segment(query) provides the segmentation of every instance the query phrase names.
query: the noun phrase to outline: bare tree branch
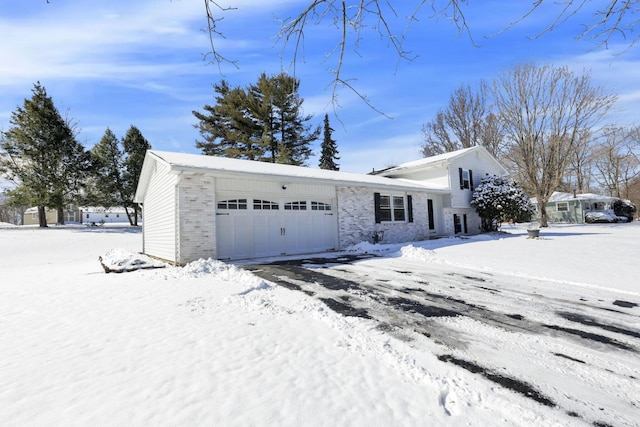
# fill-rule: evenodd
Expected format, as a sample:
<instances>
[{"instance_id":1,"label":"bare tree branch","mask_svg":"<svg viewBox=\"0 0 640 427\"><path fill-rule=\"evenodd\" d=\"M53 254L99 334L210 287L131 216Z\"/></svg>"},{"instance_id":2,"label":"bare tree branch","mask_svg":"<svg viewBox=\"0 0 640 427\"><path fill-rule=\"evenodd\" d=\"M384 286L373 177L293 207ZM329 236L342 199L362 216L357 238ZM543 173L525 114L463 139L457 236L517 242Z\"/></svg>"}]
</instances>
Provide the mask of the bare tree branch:
<instances>
[{"instance_id":1,"label":"bare tree branch","mask_svg":"<svg viewBox=\"0 0 640 427\"><path fill-rule=\"evenodd\" d=\"M212 10L212 7L219 9L221 13L232 10L238 9L234 7L226 7L220 6L215 0L204 0L207 23L206 31L208 33L211 51L205 55L205 59L209 56L213 57L208 61L217 64L219 68L222 63L230 63L238 69L237 60L230 60L220 53L216 47L214 39L216 37L224 38L224 34L218 30L218 23L224 19L224 17L217 17Z\"/></svg>"},{"instance_id":2,"label":"bare tree branch","mask_svg":"<svg viewBox=\"0 0 640 427\"><path fill-rule=\"evenodd\" d=\"M404 42L411 29L419 20L420 14L426 5L430 6L433 13L427 18L432 19L445 18L455 25L460 33L466 33L475 46L465 9L469 0L413 0L415 4L401 4L411 8L407 16L400 17L396 7L391 0L309 0L297 15L281 20L281 28L277 35L283 46L283 53L288 47L292 47L291 62L294 72L298 63L304 62L304 52L305 30L311 25L326 23L334 27L339 41L325 52L325 61L334 61L328 68L333 77L332 101L336 106L338 89L345 88L353 92L370 106L370 102L353 84L354 78L343 76L349 50L357 55L365 31L373 31L392 48L398 58L398 63L403 60L411 61L416 56L404 48ZM529 18L544 5L557 6L557 13L551 15L549 24L533 38L537 38L561 26L580 12L586 12L589 7L595 9L591 22L584 23L584 30L576 38L591 38L597 41L597 47L607 48L614 37L619 36L628 41L629 48L639 40L640 34L635 31L638 24L639 0L607 0L603 7L593 0L559 0L553 3L549 0L534 0L532 5L517 19L509 23L500 31L486 37L493 37L505 32ZM236 7L223 7L217 0L204 0L211 51L210 62L221 64L227 62L237 66L237 61L230 60L216 49L215 38L225 36L218 26L224 13ZM405 22L401 29L397 30L398 20Z\"/></svg>"}]
</instances>

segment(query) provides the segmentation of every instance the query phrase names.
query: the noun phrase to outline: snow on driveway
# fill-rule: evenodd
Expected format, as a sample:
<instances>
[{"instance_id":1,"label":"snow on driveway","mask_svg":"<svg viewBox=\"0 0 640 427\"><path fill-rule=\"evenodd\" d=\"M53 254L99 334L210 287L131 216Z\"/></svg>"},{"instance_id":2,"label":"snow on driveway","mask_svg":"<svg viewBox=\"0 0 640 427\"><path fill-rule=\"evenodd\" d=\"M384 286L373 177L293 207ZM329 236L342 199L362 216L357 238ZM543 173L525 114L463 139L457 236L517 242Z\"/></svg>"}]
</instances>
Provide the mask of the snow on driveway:
<instances>
[{"instance_id":1,"label":"snow on driveway","mask_svg":"<svg viewBox=\"0 0 640 427\"><path fill-rule=\"evenodd\" d=\"M393 252L384 257L358 256L343 257L339 262L329 259L286 260L264 265L252 265L245 267L266 279L317 298L340 314L373 320L379 329L417 348L435 354L440 360L454 364L544 405L556 408L577 419L605 425L636 425L640 415L640 299L624 282L622 290L605 289L606 284L585 284L512 273L502 273L488 269L465 267L440 259L430 246L447 246L446 242L424 242L425 247L406 245ZM601 260L606 263L612 259L606 255L600 255ZM524 242L530 245L540 245L546 242ZM376 247L364 246L371 253ZM614 270L609 279L617 280Z\"/></svg>"},{"instance_id":2,"label":"snow on driveway","mask_svg":"<svg viewBox=\"0 0 640 427\"><path fill-rule=\"evenodd\" d=\"M468 426L636 425L640 415L639 306L638 278L640 271L635 254L640 228L636 223L614 227L557 227L539 241L527 240L518 228L509 229L510 235L438 240L407 245L377 245L374 259L356 251L332 263L303 264L274 270L273 281L266 281L237 266L204 259L182 268L171 267L106 275L97 258L119 248L132 254L142 248L139 229L103 227L0 228L0 424L10 426L142 425L309 426L433 425ZM537 267L520 260L538 260ZM540 275L539 265L550 266ZM286 282L293 291L274 282Z\"/></svg>"}]
</instances>

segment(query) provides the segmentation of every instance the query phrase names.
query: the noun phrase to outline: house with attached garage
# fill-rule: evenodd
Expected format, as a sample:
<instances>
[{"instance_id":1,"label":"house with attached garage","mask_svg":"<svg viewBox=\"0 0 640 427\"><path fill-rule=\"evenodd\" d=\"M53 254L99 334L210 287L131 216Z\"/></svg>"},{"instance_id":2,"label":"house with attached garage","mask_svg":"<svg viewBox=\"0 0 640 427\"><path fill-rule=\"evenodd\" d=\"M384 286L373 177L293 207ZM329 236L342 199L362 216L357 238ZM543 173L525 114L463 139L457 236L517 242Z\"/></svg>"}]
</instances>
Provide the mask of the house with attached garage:
<instances>
[{"instance_id":1,"label":"house with attached garage","mask_svg":"<svg viewBox=\"0 0 640 427\"><path fill-rule=\"evenodd\" d=\"M478 232L480 227L471 228L480 220L471 219L473 209L468 204L473 183L472 172L491 173L502 170L486 151L470 150L461 158L442 159L437 165L445 176L437 178L426 164L402 165L374 174L360 174L210 156L148 150L143 164L135 199L143 208L143 253L179 265L201 258L232 260L341 250L363 241L393 243L425 240L437 236L465 233L464 225L466 217L466 233ZM462 188L451 189L453 167L464 167ZM453 214L459 216L459 231Z\"/></svg>"}]
</instances>

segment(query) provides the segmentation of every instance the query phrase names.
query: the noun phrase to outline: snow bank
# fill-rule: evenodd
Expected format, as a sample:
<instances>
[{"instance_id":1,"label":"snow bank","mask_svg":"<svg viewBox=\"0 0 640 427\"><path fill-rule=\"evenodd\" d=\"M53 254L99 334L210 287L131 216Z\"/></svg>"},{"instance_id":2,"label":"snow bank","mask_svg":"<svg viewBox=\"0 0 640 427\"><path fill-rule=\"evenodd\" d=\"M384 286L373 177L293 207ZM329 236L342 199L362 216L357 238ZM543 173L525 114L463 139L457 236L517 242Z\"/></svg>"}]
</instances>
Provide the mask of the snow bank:
<instances>
[{"instance_id":1,"label":"snow bank","mask_svg":"<svg viewBox=\"0 0 640 427\"><path fill-rule=\"evenodd\" d=\"M141 269L158 268L162 268L166 266L165 263L155 260L145 255L133 253L124 249L116 248L108 251L103 255L98 258L102 266L106 273L115 272L117 273L135 271Z\"/></svg>"},{"instance_id":2,"label":"snow bank","mask_svg":"<svg viewBox=\"0 0 640 427\"><path fill-rule=\"evenodd\" d=\"M208 276L215 277L220 280L235 283L241 283L250 287L260 287L264 282L259 278L247 271L239 268L234 265L225 263L221 261L210 259L200 259L187 264L183 268L178 271L177 276L180 277L198 278Z\"/></svg>"},{"instance_id":3,"label":"snow bank","mask_svg":"<svg viewBox=\"0 0 640 427\"><path fill-rule=\"evenodd\" d=\"M433 262L436 258L436 253L432 250L420 247L416 247L412 245L408 245L401 248L401 256L407 259L426 262Z\"/></svg>"}]
</instances>

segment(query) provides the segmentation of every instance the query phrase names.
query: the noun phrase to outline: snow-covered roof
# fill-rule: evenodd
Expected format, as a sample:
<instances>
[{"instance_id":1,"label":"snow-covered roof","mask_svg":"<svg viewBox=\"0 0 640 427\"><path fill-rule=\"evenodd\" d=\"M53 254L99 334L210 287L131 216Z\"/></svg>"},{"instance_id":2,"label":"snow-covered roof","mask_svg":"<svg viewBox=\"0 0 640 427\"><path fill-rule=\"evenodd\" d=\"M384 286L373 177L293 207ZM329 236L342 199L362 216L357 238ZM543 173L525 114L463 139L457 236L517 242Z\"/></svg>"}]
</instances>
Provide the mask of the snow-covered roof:
<instances>
[{"instance_id":1,"label":"snow-covered roof","mask_svg":"<svg viewBox=\"0 0 640 427\"><path fill-rule=\"evenodd\" d=\"M491 159L502 169L504 174L506 175L506 171L502 165L482 146L474 146L472 147L466 148L433 156L428 157L405 163L379 171L374 171L374 173L386 175L407 170L425 168L439 165L437 164L445 163L474 151L478 151L484 153L487 157Z\"/></svg>"},{"instance_id":2,"label":"snow-covered roof","mask_svg":"<svg viewBox=\"0 0 640 427\"><path fill-rule=\"evenodd\" d=\"M472 147L450 152L444 153L437 155L424 158L404 163L393 167L386 170L392 170L412 168L442 162L462 155L472 150L476 147Z\"/></svg>"},{"instance_id":3,"label":"snow-covered roof","mask_svg":"<svg viewBox=\"0 0 640 427\"><path fill-rule=\"evenodd\" d=\"M593 193L583 193L574 195L573 193L561 192L554 192L550 198L548 202L558 202L574 200L585 200L596 201L611 202L616 200L618 198L609 196L601 195ZM537 203L537 199L538 198L534 197L530 199L532 203Z\"/></svg>"},{"instance_id":4,"label":"snow-covered roof","mask_svg":"<svg viewBox=\"0 0 640 427\"><path fill-rule=\"evenodd\" d=\"M335 185L352 185L383 188L393 188L406 191L417 190L445 193L449 191L427 187L420 182L403 179L395 179L372 175L325 170L321 169L256 161L236 159L205 155L149 150L145 159L145 164L149 164L154 161L160 161L170 166L172 170L181 171L208 171L226 175L252 175L266 177L276 177L302 181L312 180ZM144 165L137 191L144 191L143 187L147 186ZM138 200L138 193L135 198Z\"/></svg>"},{"instance_id":5,"label":"snow-covered roof","mask_svg":"<svg viewBox=\"0 0 640 427\"><path fill-rule=\"evenodd\" d=\"M107 207L109 208L92 206L93 207L76 207L86 213L126 213L124 207ZM26 208L25 213L38 213L38 207L31 207L27 209Z\"/></svg>"},{"instance_id":6,"label":"snow-covered roof","mask_svg":"<svg viewBox=\"0 0 640 427\"><path fill-rule=\"evenodd\" d=\"M79 207L79 209L86 213L125 213L126 211L124 207L117 206L113 207L90 206L85 206L87 207Z\"/></svg>"}]
</instances>

